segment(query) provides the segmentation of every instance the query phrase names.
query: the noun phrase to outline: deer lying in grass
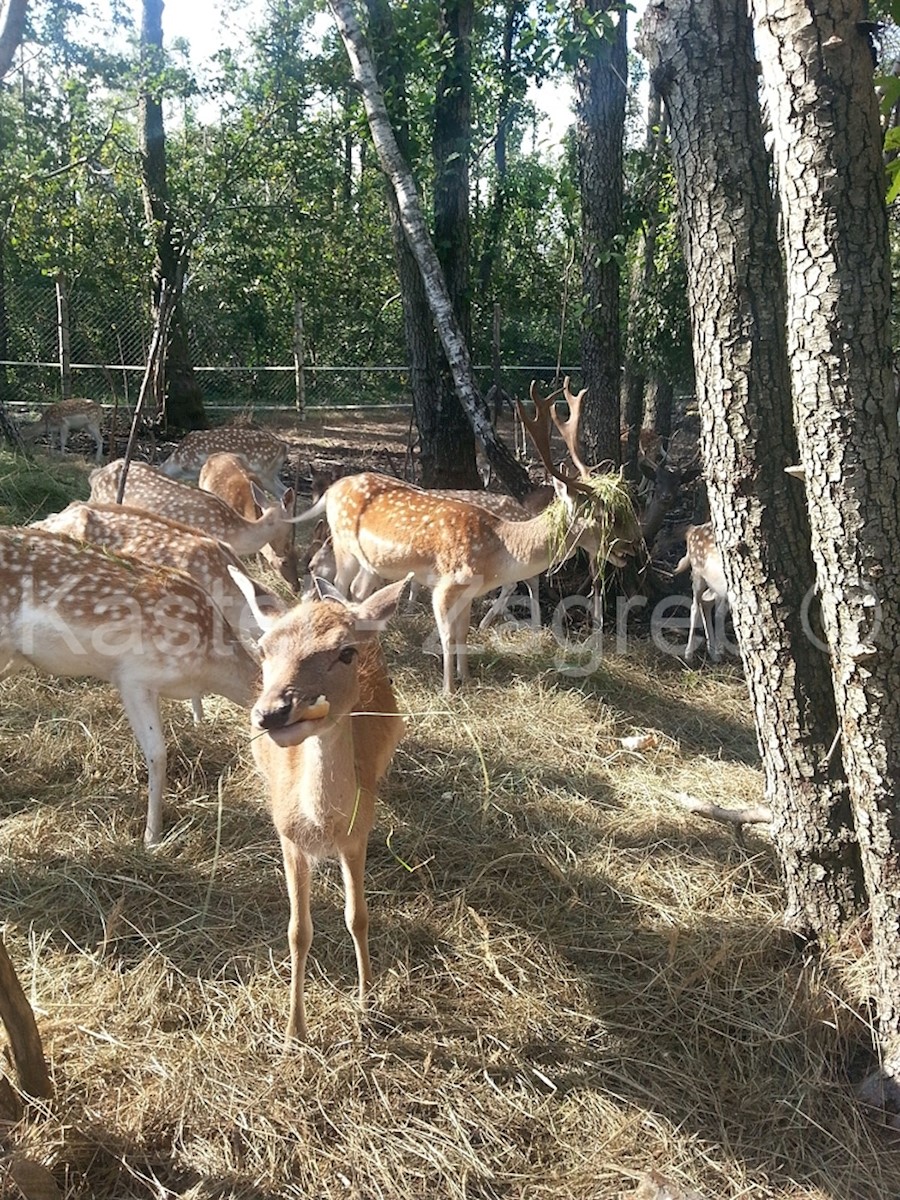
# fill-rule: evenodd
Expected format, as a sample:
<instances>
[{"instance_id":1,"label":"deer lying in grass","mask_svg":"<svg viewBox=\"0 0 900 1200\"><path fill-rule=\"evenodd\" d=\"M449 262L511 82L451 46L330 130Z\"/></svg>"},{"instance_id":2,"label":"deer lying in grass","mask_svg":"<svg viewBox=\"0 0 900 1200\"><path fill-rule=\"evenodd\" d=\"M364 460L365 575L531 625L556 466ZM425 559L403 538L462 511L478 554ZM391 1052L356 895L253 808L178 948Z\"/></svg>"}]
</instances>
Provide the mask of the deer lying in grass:
<instances>
[{"instance_id":1,"label":"deer lying in grass","mask_svg":"<svg viewBox=\"0 0 900 1200\"><path fill-rule=\"evenodd\" d=\"M20 426L20 432L24 441L30 443L43 435L58 436L61 454L65 452L70 432L83 430L90 434L95 444L95 462L100 463L103 454L102 419L102 408L90 399L78 398L68 398L47 407L38 420Z\"/></svg>"},{"instance_id":2,"label":"deer lying in grass","mask_svg":"<svg viewBox=\"0 0 900 1200\"><path fill-rule=\"evenodd\" d=\"M233 453L217 452L210 455L201 468L198 483L200 489L219 497L247 520L257 520L261 515L262 508L259 502L264 480L251 470L243 456ZM299 590L298 558L295 541L295 527L291 524L284 524L274 532L272 539L260 549L262 556L285 580L295 592Z\"/></svg>"},{"instance_id":3,"label":"deer lying in grass","mask_svg":"<svg viewBox=\"0 0 900 1200\"><path fill-rule=\"evenodd\" d=\"M166 777L166 749L158 698L192 699L210 691L249 708L258 676L258 666L201 587L181 572L112 554L41 529L0 528L0 675L11 674L29 665L50 675L91 677L111 683L117 690L148 767L148 807L144 841L156 845L162 833L162 806Z\"/></svg>"},{"instance_id":4,"label":"deer lying in grass","mask_svg":"<svg viewBox=\"0 0 900 1200\"><path fill-rule=\"evenodd\" d=\"M345 889L345 922L355 945L360 1003L365 1006L372 976L368 947L368 914L363 887L368 837L373 824L376 788L402 735L403 725L376 637L396 609L405 584L405 580L381 589L358 605L336 598L302 602L276 619L259 611L256 618L266 631L258 644L262 660L262 690L251 711L253 758L268 784L274 823L281 842L290 901L289 943L291 960L290 1013L286 1041L307 1039L304 997L305 965L312 938L310 903L310 874L319 858L338 857ZM251 606L256 603L251 582L238 579Z\"/></svg>"},{"instance_id":5,"label":"deer lying in grass","mask_svg":"<svg viewBox=\"0 0 900 1200\"><path fill-rule=\"evenodd\" d=\"M596 480L572 479L557 470L550 457L548 399L541 401L536 419L524 418L550 476L558 498L541 514L529 520L511 521L459 500L441 499L387 477L368 473L343 478L330 487L323 498L336 557L336 586L344 595L363 571L363 580L396 579L412 574L417 581L432 588L432 604L443 653L443 684L446 694L455 691L457 674L462 682L468 678L467 640L473 599L499 586L530 578L568 558L581 545L616 565L622 565L641 541L628 491L615 475Z\"/></svg>"},{"instance_id":6,"label":"deer lying in grass","mask_svg":"<svg viewBox=\"0 0 900 1200\"><path fill-rule=\"evenodd\" d=\"M684 653L687 662L692 659L699 644L699 626L702 621L710 661L718 663L722 656L717 637L717 622L721 619L727 599L727 590L721 556L714 539L712 524L687 527L686 534L686 553L672 572L674 576L691 569L692 597L689 637Z\"/></svg>"},{"instance_id":7,"label":"deer lying in grass","mask_svg":"<svg viewBox=\"0 0 900 1200\"><path fill-rule=\"evenodd\" d=\"M204 464L213 453L231 453L241 455L249 470L259 476L265 488L278 498L282 497L286 489L279 476L287 461L288 445L268 431L233 425L190 432L160 467L163 474L172 479L196 482Z\"/></svg>"},{"instance_id":8,"label":"deer lying in grass","mask_svg":"<svg viewBox=\"0 0 900 1200\"><path fill-rule=\"evenodd\" d=\"M283 535L285 527L302 522L304 517L292 518L293 490L288 488L280 500L270 506L262 492L257 497L263 512L257 520L248 520L217 496L168 478L144 463L131 462L127 474L124 503L167 517L225 543L241 558L255 553L274 538ZM114 503L116 499L123 460L116 460L103 468L92 471L90 475L91 501Z\"/></svg>"}]
</instances>

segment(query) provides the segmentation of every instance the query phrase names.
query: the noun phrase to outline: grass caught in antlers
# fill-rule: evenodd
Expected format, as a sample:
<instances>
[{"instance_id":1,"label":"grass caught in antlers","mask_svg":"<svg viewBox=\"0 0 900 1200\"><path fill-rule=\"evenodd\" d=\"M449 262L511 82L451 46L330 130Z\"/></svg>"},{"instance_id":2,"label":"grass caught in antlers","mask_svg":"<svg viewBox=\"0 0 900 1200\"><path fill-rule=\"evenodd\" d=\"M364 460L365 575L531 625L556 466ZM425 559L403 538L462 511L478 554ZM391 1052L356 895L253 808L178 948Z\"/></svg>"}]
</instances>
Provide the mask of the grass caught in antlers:
<instances>
[{"instance_id":1,"label":"grass caught in antlers","mask_svg":"<svg viewBox=\"0 0 900 1200\"><path fill-rule=\"evenodd\" d=\"M0 682L0 908L3 937L35 1009L58 1093L54 1103L0 1133L0 1195L16 1194L4 1172L23 1158L46 1166L65 1200L283 1200L435 1200L625 1200L655 1171L668 1180L672 1198L695 1192L707 1200L885 1200L896 1193L900 1154L895 1142L863 1119L847 1076L865 1039L864 998L871 983L864 944L835 946L821 965L805 957L781 928L779 875L764 830L753 829L741 844L730 830L685 813L670 797L679 790L736 806L758 801L762 785L743 684L733 668L691 670L638 643L582 679L557 675L551 636L494 632L478 643L472 688L449 701L439 695L439 666L421 653L432 619L404 614L383 640L408 729L383 790L367 870L376 984L374 1014L362 1024L354 1002L355 966L335 869L324 866L313 887L314 938L307 993L312 1043L283 1058L281 1039L287 1013L286 899L278 846L249 755L246 714L221 699L207 702L207 723L195 728L185 705L165 705L170 764L165 843L152 855L139 845L145 810L143 762L113 691L94 683L19 676ZM621 738L654 733L654 747L627 751Z\"/></svg>"},{"instance_id":2,"label":"grass caught in antlers","mask_svg":"<svg viewBox=\"0 0 900 1200\"><path fill-rule=\"evenodd\" d=\"M606 473L581 478L579 482L589 488L591 492L576 496L574 518L561 498L554 499L546 510L551 551L551 572L563 563L567 547L571 546L573 529L591 527L596 531L599 547L596 564L602 579L608 552L614 541L614 531L626 529L635 521L633 499L628 485L618 473Z\"/></svg>"}]
</instances>

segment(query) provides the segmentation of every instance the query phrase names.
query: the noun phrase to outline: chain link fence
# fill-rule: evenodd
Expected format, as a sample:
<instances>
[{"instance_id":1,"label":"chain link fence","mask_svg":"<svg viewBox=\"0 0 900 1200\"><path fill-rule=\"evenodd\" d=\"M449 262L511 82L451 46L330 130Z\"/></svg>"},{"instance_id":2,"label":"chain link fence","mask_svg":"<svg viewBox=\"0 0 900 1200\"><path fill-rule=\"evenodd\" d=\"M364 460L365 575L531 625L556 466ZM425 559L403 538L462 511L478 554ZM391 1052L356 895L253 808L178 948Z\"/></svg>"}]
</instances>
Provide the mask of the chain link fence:
<instances>
[{"instance_id":1,"label":"chain link fence","mask_svg":"<svg viewBox=\"0 0 900 1200\"><path fill-rule=\"evenodd\" d=\"M70 287L67 299L70 357L71 395L89 397L109 408L130 409L138 396L151 332L146 305L138 294L128 298L101 292L82 280ZM5 402L14 413L35 412L60 396L59 321L55 283L45 279L31 284L6 286L6 357L0 359ZM190 326L192 356L208 415L217 420L251 410L261 414L297 409L299 398L297 373L292 362L258 364L234 361L244 356L232 340L202 321ZM411 405L407 366L335 365L316 362L305 365L303 373L303 405L310 410L384 406L402 407ZM502 366L501 383L509 395L525 396L531 377L550 379L556 370L551 364ZM494 381L489 367L476 367L476 379L484 394ZM403 347L397 347L396 359L400 361Z\"/></svg>"}]
</instances>

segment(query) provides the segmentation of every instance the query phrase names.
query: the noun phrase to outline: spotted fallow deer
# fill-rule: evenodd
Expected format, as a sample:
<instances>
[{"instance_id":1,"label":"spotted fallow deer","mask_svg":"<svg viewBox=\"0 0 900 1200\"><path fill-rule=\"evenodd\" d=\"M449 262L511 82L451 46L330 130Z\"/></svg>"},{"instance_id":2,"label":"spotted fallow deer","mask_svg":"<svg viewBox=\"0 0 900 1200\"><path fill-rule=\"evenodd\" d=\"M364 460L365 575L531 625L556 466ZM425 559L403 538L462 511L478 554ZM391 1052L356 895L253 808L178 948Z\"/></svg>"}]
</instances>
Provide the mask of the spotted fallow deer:
<instances>
[{"instance_id":1,"label":"spotted fallow deer","mask_svg":"<svg viewBox=\"0 0 900 1200\"><path fill-rule=\"evenodd\" d=\"M684 652L685 661L691 661L700 642L699 628L702 621L709 657L714 662L720 662L722 655L717 636L717 623L721 618L727 599L727 589L721 555L715 543L711 522L700 526L688 526L686 532L686 553L672 572L674 576L691 569L692 599L688 642Z\"/></svg>"},{"instance_id":2,"label":"spotted fallow deer","mask_svg":"<svg viewBox=\"0 0 900 1200\"><path fill-rule=\"evenodd\" d=\"M69 433L83 430L90 434L95 444L95 462L100 463L103 453L102 408L89 398L69 398L50 405L37 420L20 426L20 432L25 442L30 443L40 436L48 435L52 441L53 434L58 436L60 452L65 453Z\"/></svg>"},{"instance_id":3,"label":"spotted fallow deer","mask_svg":"<svg viewBox=\"0 0 900 1200\"><path fill-rule=\"evenodd\" d=\"M613 511L601 501L591 483L571 478L557 470L550 455L548 400L540 401L538 417L524 420L552 478L557 498L544 512L528 521L510 521L467 502L443 499L384 476L366 473L338 480L325 494L325 509L333 541L337 570L335 585L344 595L362 571L372 579L396 580L412 574L417 581L432 588L432 604L442 646L444 691L450 694L468 675L467 640L473 599L500 586L533 577L555 563L561 563L582 545L620 567L641 542L634 513L624 489L619 494L623 502Z\"/></svg>"},{"instance_id":4,"label":"spotted fallow deer","mask_svg":"<svg viewBox=\"0 0 900 1200\"><path fill-rule=\"evenodd\" d=\"M198 483L199 488L221 498L247 520L258 520L262 511L259 502L264 480L251 469L242 455L217 451L210 455L201 468ZM272 538L261 550L262 556L281 576L296 593L299 589L298 558L295 537L295 525L285 523L275 531Z\"/></svg>"},{"instance_id":5,"label":"spotted fallow deer","mask_svg":"<svg viewBox=\"0 0 900 1200\"><path fill-rule=\"evenodd\" d=\"M259 667L202 588L182 572L120 556L40 529L0 528L0 677L28 667L56 676L86 676L109 682L118 690L125 711L148 766L148 806L144 840L148 846L158 843L162 830L162 807L166 778L166 748L158 698L189 699L213 692L249 708L256 686Z\"/></svg>"},{"instance_id":6,"label":"spotted fallow deer","mask_svg":"<svg viewBox=\"0 0 900 1200\"><path fill-rule=\"evenodd\" d=\"M235 425L190 432L160 467L163 474L172 479L196 482L204 463L213 453L233 453L241 456L251 471L261 478L266 489L280 499L286 489L279 476L287 461L288 445L268 431Z\"/></svg>"},{"instance_id":7,"label":"spotted fallow deer","mask_svg":"<svg viewBox=\"0 0 900 1200\"><path fill-rule=\"evenodd\" d=\"M256 553L274 537L278 537L288 525L304 522L305 516L292 518L293 490L289 488L278 502L270 505L261 492L258 498L263 513L257 520L248 520L217 496L171 479L144 463L132 462L129 466L123 500L126 504L165 516L195 529L226 544L239 558ZM90 500L100 502L115 502L123 460L117 460L90 473Z\"/></svg>"},{"instance_id":8,"label":"spotted fallow deer","mask_svg":"<svg viewBox=\"0 0 900 1200\"><path fill-rule=\"evenodd\" d=\"M262 662L262 690L251 710L252 749L257 766L267 781L274 823L281 842L290 902L289 943L291 963L290 1012L286 1042L307 1039L304 997L305 964L312 939L310 875L319 858L338 857L345 889L345 921L355 946L361 1006L365 1007L372 977L368 945L368 914L363 887L368 837L373 824L377 784L386 771L404 728L376 637L396 609L406 581L384 587L357 605L334 596L321 600L305 600L277 619L260 612L257 620L267 629L258 644ZM239 580L251 605L255 603L252 583Z\"/></svg>"},{"instance_id":9,"label":"spotted fallow deer","mask_svg":"<svg viewBox=\"0 0 900 1200\"><path fill-rule=\"evenodd\" d=\"M553 495L552 489L548 488L549 498L541 494L534 507L530 508L506 495L476 490L458 490L428 489L427 494L432 497L463 501L483 508L492 513L510 520L529 520L546 507ZM336 564L332 540L328 535L315 550L309 560L308 569L313 579L333 583L336 575ZM519 581L504 585L481 620L479 630L486 630L506 611ZM524 580L527 589L530 609L530 623L533 628L540 628L541 616L539 601L539 576ZM354 594L354 584L349 590Z\"/></svg>"},{"instance_id":10,"label":"spotted fallow deer","mask_svg":"<svg viewBox=\"0 0 900 1200\"><path fill-rule=\"evenodd\" d=\"M73 502L60 512L34 523L31 527L65 535L120 554L184 571L204 589L233 629L256 638L260 631L254 615L229 571L229 566L243 572L240 560L224 543L200 533L197 529L141 509L108 503ZM274 613L282 612L285 606L279 597L257 586L257 606Z\"/></svg>"}]
</instances>

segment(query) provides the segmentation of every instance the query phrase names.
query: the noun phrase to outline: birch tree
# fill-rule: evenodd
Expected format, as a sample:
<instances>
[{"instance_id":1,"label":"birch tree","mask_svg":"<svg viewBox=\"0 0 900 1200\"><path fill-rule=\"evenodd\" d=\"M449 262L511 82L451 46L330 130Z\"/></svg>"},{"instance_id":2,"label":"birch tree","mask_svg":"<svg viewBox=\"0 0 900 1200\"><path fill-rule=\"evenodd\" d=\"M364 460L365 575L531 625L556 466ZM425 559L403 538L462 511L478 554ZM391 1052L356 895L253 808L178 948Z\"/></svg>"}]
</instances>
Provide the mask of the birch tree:
<instances>
[{"instance_id":1,"label":"birch tree","mask_svg":"<svg viewBox=\"0 0 900 1200\"><path fill-rule=\"evenodd\" d=\"M396 195L400 217L407 240L421 272L426 298L460 398L476 437L480 440L497 475L514 496L521 497L530 489L528 475L495 434L486 405L475 384L469 351L458 323L435 250L425 222L412 174L397 145L368 47L362 34L350 0L327 0L348 54L355 80L361 91L374 145L382 167Z\"/></svg>"}]
</instances>

